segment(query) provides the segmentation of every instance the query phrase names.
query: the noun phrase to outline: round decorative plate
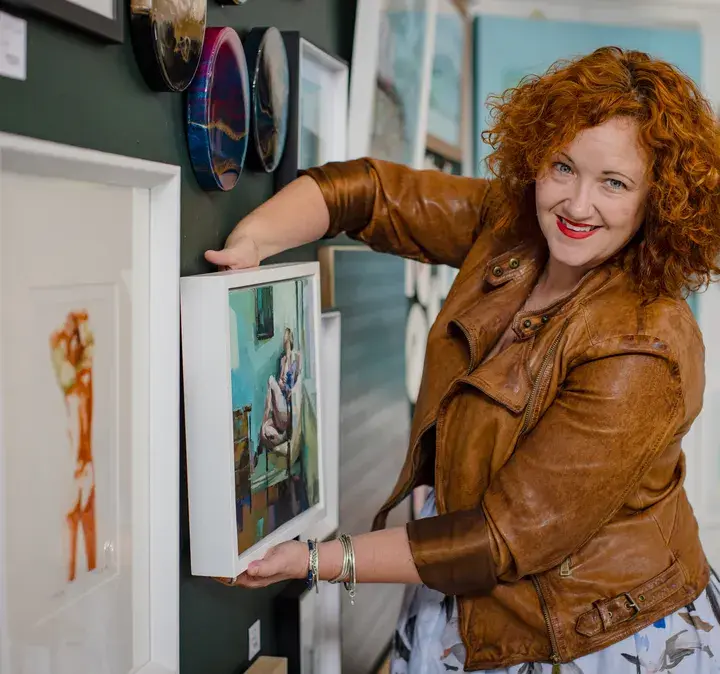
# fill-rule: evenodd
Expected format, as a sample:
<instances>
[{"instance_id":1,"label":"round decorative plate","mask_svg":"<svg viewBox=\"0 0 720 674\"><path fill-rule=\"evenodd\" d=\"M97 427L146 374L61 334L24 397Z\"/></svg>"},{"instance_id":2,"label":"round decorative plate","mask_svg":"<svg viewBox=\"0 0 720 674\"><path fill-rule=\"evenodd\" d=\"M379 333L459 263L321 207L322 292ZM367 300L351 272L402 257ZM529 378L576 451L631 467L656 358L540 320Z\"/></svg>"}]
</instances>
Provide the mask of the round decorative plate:
<instances>
[{"instance_id":1,"label":"round decorative plate","mask_svg":"<svg viewBox=\"0 0 720 674\"><path fill-rule=\"evenodd\" d=\"M206 26L207 0L130 0L131 36L136 59L143 75L150 88L159 91L183 92L192 81L201 58Z\"/></svg>"},{"instance_id":2,"label":"round decorative plate","mask_svg":"<svg viewBox=\"0 0 720 674\"><path fill-rule=\"evenodd\" d=\"M188 91L187 100L187 131L189 150L196 177L202 189L228 191L234 187L242 171L247 151L250 122L250 108L249 79L245 56L240 38L235 30L227 28L207 28L201 61L196 76Z\"/></svg>"},{"instance_id":3,"label":"round decorative plate","mask_svg":"<svg viewBox=\"0 0 720 674\"><path fill-rule=\"evenodd\" d=\"M258 169L270 173L276 169L284 151L287 133L289 97L289 65L284 41L278 28L253 28L247 35L244 42L251 84L252 135L250 163Z\"/></svg>"}]
</instances>

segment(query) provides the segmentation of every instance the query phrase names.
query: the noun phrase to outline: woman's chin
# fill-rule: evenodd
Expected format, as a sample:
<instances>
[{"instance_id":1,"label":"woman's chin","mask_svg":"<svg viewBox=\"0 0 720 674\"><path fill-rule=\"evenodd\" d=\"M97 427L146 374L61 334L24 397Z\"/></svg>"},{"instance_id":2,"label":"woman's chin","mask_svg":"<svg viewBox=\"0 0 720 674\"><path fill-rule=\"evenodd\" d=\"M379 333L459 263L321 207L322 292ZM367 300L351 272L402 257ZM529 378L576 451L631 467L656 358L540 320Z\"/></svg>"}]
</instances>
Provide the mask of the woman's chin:
<instances>
[{"instance_id":1,"label":"woman's chin","mask_svg":"<svg viewBox=\"0 0 720 674\"><path fill-rule=\"evenodd\" d=\"M570 268L575 268L579 270L586 270L596 265L597 253L584 246L556 244L554 243L549 246L550 258L557 264Z\"/></svg>"}]
</instances>

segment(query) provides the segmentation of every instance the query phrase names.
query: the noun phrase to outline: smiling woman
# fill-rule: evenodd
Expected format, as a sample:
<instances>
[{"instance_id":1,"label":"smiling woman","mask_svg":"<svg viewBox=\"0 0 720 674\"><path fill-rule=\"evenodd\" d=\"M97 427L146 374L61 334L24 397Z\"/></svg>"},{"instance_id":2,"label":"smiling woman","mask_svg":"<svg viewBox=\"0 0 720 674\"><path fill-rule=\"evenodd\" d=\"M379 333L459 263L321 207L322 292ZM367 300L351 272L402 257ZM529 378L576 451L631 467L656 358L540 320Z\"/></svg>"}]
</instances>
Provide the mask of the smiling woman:
<instances>
[{"instance_id":1,"label":"smiling woman","mask_svg":"<svg viewBox=\"0 0 720 674\"><path fill-rule=\"evenodd\" d=\"M614 117L600 125L580 132L567 147L565 151L553 155L550 166L542 171L535 183L538 220L556 264L587 270L604 262L627 244L639 230L645 218L645 207L648 190L648 158L639 143L637 125L632 118Z\"/></svg>"},{"instance_id":2,"label":"smiling woman","mask_svg":"<svg viewBox=\"0 0 720 674\"><path fill-rule=\"evenodd\" d=\"M345 582L351 594L364 582L404 582L410 586L395 638L392 674L431 674L442 671L490 671L496 674L634 674L639 671L720 674L714 654L720 650L720 583L712 577L684 487L685 463L681 442L703 407L704 342L683 295L710 282L720 270L720 133L713 112L692 81L675 68L644 53L608 47L554 67L492 101L493 125L484 136L493 149L489 159L493 180L470 179L368 159L328 164L310 170L238 224L222 251L207 252L208 260L234 268L300 242L344 232L377 250L460 270L429 335L406 463L371 532L309 547L294 541L274 548L234 583L255 588L292 577ZM421 518L402 528L384 529L388 513L420 484L431 487Z\"/></svg>"}]
</instances>

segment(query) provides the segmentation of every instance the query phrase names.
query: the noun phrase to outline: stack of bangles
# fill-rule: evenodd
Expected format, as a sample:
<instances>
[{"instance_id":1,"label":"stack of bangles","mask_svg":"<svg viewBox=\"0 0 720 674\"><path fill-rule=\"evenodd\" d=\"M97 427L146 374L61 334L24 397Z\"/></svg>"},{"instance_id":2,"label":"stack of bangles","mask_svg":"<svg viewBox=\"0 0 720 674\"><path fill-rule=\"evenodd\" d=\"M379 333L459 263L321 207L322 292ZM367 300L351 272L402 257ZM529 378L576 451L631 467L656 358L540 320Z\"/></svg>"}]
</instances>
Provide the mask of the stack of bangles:
<instances>
[{"instance_id":1,"label":"stack of bangles","mask_svg":"<svg viewBox=\"0 0 720 674\"><path fill-rule=\"evenodd\" d=\"M354 605L354 600L356 593L356 578L355 555L351 537L346 534L342 534L339 538L343 552L343 561L341 570L339 575L335 578L328 581L332 584L336 584L342 582L349 596L352 605ZM307 585L310 590L314 587L318 593L319 567L318 544L316 539L308 539L309 561L307 579Z\"/></svg>"}]
</instances>

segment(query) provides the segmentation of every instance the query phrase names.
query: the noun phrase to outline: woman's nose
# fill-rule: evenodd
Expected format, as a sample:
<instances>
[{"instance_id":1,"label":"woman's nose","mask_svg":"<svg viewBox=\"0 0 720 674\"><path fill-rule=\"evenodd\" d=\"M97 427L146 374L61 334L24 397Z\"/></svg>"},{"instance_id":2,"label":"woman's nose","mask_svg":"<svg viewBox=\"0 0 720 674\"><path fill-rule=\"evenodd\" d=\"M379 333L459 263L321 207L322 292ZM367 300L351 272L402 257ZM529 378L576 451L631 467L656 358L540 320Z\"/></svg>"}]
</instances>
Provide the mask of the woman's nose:
<instances>
[{"instance_id":1,"label":"woman's nose","mask_svg":"<svg viewBox=\"0 0 720 674\"><path fill-rule=\"evenodd\" d=\"M568 217L578 222L583 222L587 220L592 216L593 210L590 189L581 185L577 185L568 198L565 205Z\"/></svg>"}]
</instances>

